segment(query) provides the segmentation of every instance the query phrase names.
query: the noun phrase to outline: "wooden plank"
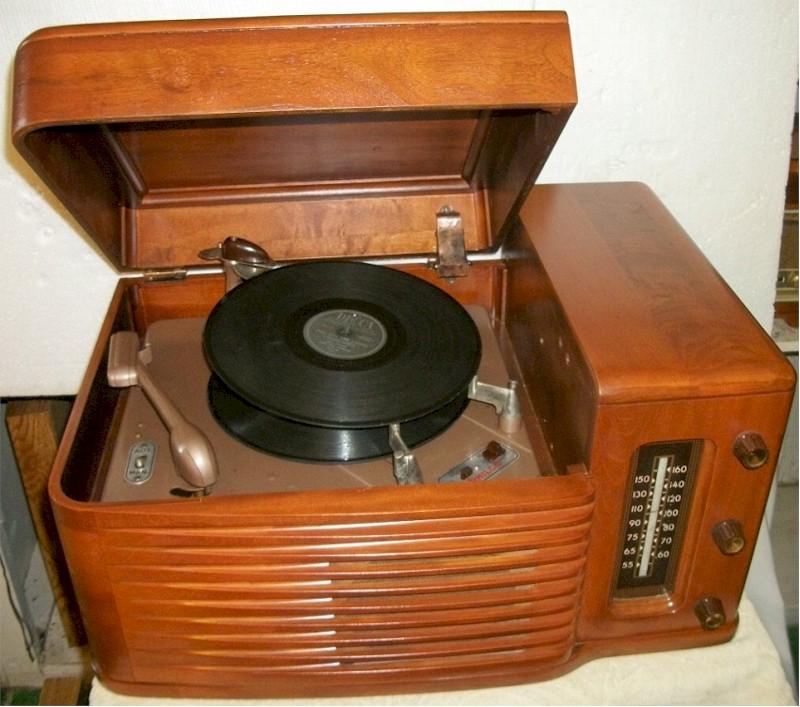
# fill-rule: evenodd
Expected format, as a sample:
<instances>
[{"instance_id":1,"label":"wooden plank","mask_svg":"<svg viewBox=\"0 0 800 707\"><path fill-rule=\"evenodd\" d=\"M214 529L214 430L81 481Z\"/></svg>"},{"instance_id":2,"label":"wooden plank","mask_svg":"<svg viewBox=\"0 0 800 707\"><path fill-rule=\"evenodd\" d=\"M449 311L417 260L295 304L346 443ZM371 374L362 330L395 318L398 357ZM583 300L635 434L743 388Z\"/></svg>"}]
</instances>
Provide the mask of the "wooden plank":
<instances>
[{"instance_id":1,"label":"wooden plank","mask_svg":"<svg viewBox=\"0 0 800 707\"><path fill-rule=\"evenodd\" d=\"M68 643L73 646L84 643L82 626L57 534L47 491L48 478L71 404L65 400L45 399L12 400L7 405L6 422L35 529Z\"/></svg>"},{"instance_id":2,"label":"wooden plank","mask_svg":"<svg viewBox=\"0 0 800 707\"><path fill-rule=\"evenodd\" d=\"M57 677L45 679L40 695L39 701L38 705L77 705L83 680L79 677Z\"/></svg>"}]
</instances>

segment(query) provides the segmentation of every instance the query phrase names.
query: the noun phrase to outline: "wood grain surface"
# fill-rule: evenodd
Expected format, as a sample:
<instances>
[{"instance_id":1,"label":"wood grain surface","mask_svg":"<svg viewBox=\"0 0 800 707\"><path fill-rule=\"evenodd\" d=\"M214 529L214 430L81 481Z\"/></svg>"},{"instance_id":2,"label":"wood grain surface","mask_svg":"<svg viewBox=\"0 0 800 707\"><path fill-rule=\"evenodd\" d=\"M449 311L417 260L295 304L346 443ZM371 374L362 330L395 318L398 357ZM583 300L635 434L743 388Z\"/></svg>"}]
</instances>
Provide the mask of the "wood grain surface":
<instances>
[{"instance_id":1,"label":"wood grain surface","mask_svg":"<svg viewBox=\"0 0 800 707\"><path fill-rule=\"evenodd\" d=\"M293 112L379 110L414 108L482 108L486 106L530 106L557 107L574 103L576 95L566 18L562 13L464 13L447 15L375 15L331 17L321 22L304 18L224 20L50 29L34 34L19 48L16 71L27 85L15 102L14 129L71 122L122 121Z\"/></svg>"},{"instance_id":2,"label":"wood grain surface","mask_svg":"<svg viewBox=\"0 0 800 707\"><path fill-rule=\"evenodd\" d=\"M794 374L781 353L671 215L645 184L548 185L535 188L520 215L567 320L585 357L589 360L601 402L631 402L645 398L664 399L786 391L793 387Z\"/></svg>"},{"instance_id":3,"label":"wood grain surface","mask_svg":"<svg viewBox=\"0 0 800 707\"><path fill-rule=\"evenodd\" d=\"M135 694L259 696L376 694L498 685L553 676L597 655L704 645L729 639L736 627L736 613L790 403L792 377L712 268L687 246L688 239L646 190L634 185L536 187L522 217L540 216L545 227L534 230L523 220L509 240L507 261L480 264L452 292L464 302L489 302L507 336L557 473L553 476L476 485L309 492L125 504L101 504L64 494L61 478L103 476L102 455L72 455L62 449L50 489L102 679L114 689ZM630 468L639 446L659 440L703 439L703 449L674 582L664 593L625 599L614 596ZM661 335L662 321L653 315L647 293L676 321L712 320L713 311L699 305L687 311L681 289L646 289L634 306L628 350L596 343L608 336L601 312L632 288L615 267L595 267L600 252L612 262L630 257L638 231L647 272L651 249L670 254L669 267L692 273L692 282L732 324L727 335L718 329L715 369L687 370L680 357L685 341L665 350L648 378L636 348ZM135 299L143 321L201 311L212 303L221 277L178 284L122 285L115 308ZM103 391L104 337L124 320L111 312L90 367L94 391L79 401L68 437L93 424L97 406L88 402ZM733 455L733 442L743 430L759 430L771 453L759 470L746 470ZM723 555L714 543L710 529L728 517L740 520L746 547L737 555ZM560 221L570 233L574 222L590 223L569 263L552 259L552 239ZM716 632L700 628L694 606L705 595L721 599L727 620ZM673 366L676 377L691 374L695 387L673 387L665 400L664 366ZM582 270L594 274L588 301L586 282L564 277ZM743 383L742 359L761 373L755 381ZM736 346L740 335L750 342L744 360Z\"/></svg>"},{"instance_id":4,"label":"wood grain surface","mask_svg":"<svg viewBox=\"0 0 800 707\"><path fill-rule=\"evenodd\" d=\"M192 263L209 237L245 236L281 258L432 251L435 213L446 204L462 212L468 250L498 246L569 115L576 97L567 20L561 13L466 13L301 19L164 22L43 30L24 42L16 56L13 131L15 145L116 266L136 267Z\"/></svg>"},{"instance_id":5,"label":"wood grain surface","mask_svg":"<svg viewBox=\"0 0 800 707\"><path fill-rule=\"evenodd\" d=\"M47 574L68 643L73 646L85 644L85 637L81 620L61 546L59 542L47 488L48 480L70 407L69 401L50 399L22 399L8 401L5 421L16 460Z\"/></svg>"},{"instance_id":6,"label":"wood grain surface","mask_svg":"<svg viewBox=\"0 0 800 707\"><path fill-rule=\"evenodd\" d=\"M56 458L49 490L99 675L113 690L175 696L294 696L377 694L498 685L550 677L598 655L712 644L729 639L736 627L736 610L777 456L795 377L790 367L658 200L642 185L571 185L531 187L576 101L567 23L562 13L490 13L131 24L45 30L20 48L15 69L14 143L118 266L185 264L226 235L245 235L281 258L431 252L435 211L446 202L462 211L468 248L503 246L502 260L481 263L451 284L424 267L408 268L468 304L482 304L493 317L510 369L520 371L526 424L553 475L486 482L202 497L133 503L97 503L124 397L106 384L107 341L115 330L135 328L140 335L157 319L204 315L222 292L222 277L159 285L126 281L117 288ZM642 444L701 438L703 448L674 582L651 596L620 598L614 592L631 464ZM769 461L759 470L745 470L732 454L733 441L745 430L759 431L769 448ZM741 521L746 545L738 555L722 555L709 530L727 517ZM715 631L701 629L693 608L704 597L720 598L726 621Z\"/></svg>"},{"instance_id":7,"label":"wood grain surface","mask_svg":"<svg viewBox=\"0 0 800 707\"><path fill-rule=\"evenodd\" d=\"M39 698L38 705L75 705L79 704L79 698L83 680L79 677L50 677L45 679Z\"/></svg>"}]
</instances>

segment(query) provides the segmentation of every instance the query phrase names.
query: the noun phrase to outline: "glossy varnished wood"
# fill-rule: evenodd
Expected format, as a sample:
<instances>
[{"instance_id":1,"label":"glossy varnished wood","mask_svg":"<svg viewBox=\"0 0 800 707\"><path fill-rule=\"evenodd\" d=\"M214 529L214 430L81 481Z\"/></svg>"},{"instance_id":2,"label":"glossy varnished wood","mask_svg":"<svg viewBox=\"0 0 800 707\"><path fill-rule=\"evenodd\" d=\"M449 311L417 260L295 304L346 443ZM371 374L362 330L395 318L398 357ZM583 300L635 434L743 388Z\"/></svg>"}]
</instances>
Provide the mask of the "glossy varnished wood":
<instances>
[{"instance_id":1,"label":"glossy varnished wood","mask_svg":"<svg viewBox=\"0 0 800 707\"><path fill-rule=\"evenodd\" d=\"M241 202L229 193L227 201L211 204L201 202L187 206L187 202L132 210L133 232L137 239L129 241L129 252L125 262L138 267L154 267L167 263L184 264L198 262L197 252L236 234L260 245L275 259L287 260L348 255L370 256L436 252L436 213L444 206L449 206L462 214L466 244L471 251L489 247L484 202L479 194L463 193L409 196L342 196L336 199L290 198Z\"/></svg>"},{"instance_id":2,"label":"glossy varnished wood","mask_svg":"<svg viewBox=\"0 0 800 707\"><path fill-rule=\"evenodd\" d=\"M575 104L575 89L567 24L561 13L469 13L444 15L392 15L155 23L47 29L31 36L19 49L15 72L14 143L115 265L139 267L197 262L197 251L228 235L243 236L265 247L274 257L289 258L435 251L435 213L445 204L462 212L468 249L478 250L498 245Z\"/></svg>"},{"instance_id":3,"label":"glossy varnished wood","mask_svg":"<svg viewBox=\"0 0 800 707\"><path fill-rule=\"evenodd\" d=\"M132 168L146 176L149 199L155 202L168 197L171 191L193 189L200 191L210 187L242 189L252 185L279 186L302 183L389 181L415 174L421 179L460 179L465 155L469 150L478 117L477 111L426 112L422 115L404 112L289 116L195 122L187 121L149 125L142 123L114 127L113 131L132 160ZM386 147L403 143L408 149L401 154Z\"/></svg>"},{"instance_id":4,"label":"glossy varnished wood","mask_svg":"<svg viewBox=\"0 0 800 707\"><path fill-rule=\"evenodd\" d=\"M410 108L483 108L487 106L536 106L558 108L575 102L575 87L566 18L562 13L476 13L339 16L136 23L46 29L32 35L21 47L17 68L27 84L16 100L15 126L63 124L66 114L76 122L142 120L186 116L207 118L215 116L325 111L389 110ZM99 56L107 70L97 73ZM93 98L104 95L101 105Z\"/></svg>"},{"instance_id":5,"label":"glossy varnished wood","mask_svg":"<svg viewBox=\"0 0 800 707\"><path fill-rule=\"evenodd\" d=\"M791 401L791 392L714 397L600 406L594 436L592 473L605 492L598 497L596 522L592 530L596 543L611 541L616 548L605 556L593 553L587 564L587 584L595 588L584 600L581 633L587 638L602 634L610 638L630 635L631 626L646 626L653 632L692 628L698 624L693 608L700 597L715 596L722 601L728 620L734 619L748 570ZM648 599L611 601L625 510L615 499L624 498L628 477L618 471L630 469L635 451L642 444L668 439L703 439L704 451L695 484L674 592ZM773 458L759 470L744 469L732 452L734 440L742 431L757 429L763 436ZM714 543L711 530L717 523L733 517L743 525L746 550L734 555L724 555Z\"/></svg>"},{"instance_id":6,"label":"glossy varnished wood","mask_svg":"<svg viewBox=\"0 0 800 707\"><path fill-rule=\"evenodd\" d=\"M521 213L521 223L508 242L506 322L547 441L558 463L585 463L599 490L592 529L579 636L591 650L603 651L601 635L618 651L624 638L650 631L654 635L695 628L694 604L704 595L721 598L729 621L735 616L791 403L794 374L789 364L650 190L638 183L536 186ZM636 449L651 442L699 439L704 444L673 592L647 599L614 599L614 591L625 512L624 500ZM761 433L770 451L770 460L759 470L746 470L733 455L734 439L748 429ZM746 550L736 555L723 555L712 540L711 528L730 517L739 520L745 530Z\"/></svg>"},{"instance_id":7,"label":"glossy varnished wood","mask_svg":"<svg viewBox=\"0 0 800 707\"><path fill-rule=\"evenodd\" d=\"M585 358L590 361L600 401L606 403L786 391L791 389L795 376L779 351L649 188L641 184L546 185L536 189L521 211L521 220L532 237L534 247L572 330L579 336L579 344Z\"/></svg>"},{"instance_id":8,"label":"glossy varnished wood","mask_svg":"<svg viewBox=\"0 0 800 707\"><path fill-rule=\"evenodd\" d=\"M86 613L94 654L103 679L125 691L161 691L164 681L185 685L177 689L214 694L264 694L262 679L269 674L271 694L297 694L297 676L303 675L303 694L343 694L432 689L458 681L493 681L516 664L550 669L570 654L594 493L585 474L539 480L536 494L527 494L528 485L513 482L452 492L445 485L410 488L399 506L396 488L341 493L334 491L215 498L142 504L89 504L65 497L56 474L50 484L78 593ZM70 420L69 436L81 425L81 410ZM62 458L66 473L81 473Z\"/></svg>"},{"instance_id":9,"label":"glossy varnished wood","mask_svg":"<svg viewBox=\"0 0 800 707\"><path fill-rule=\"evenodd\" d=\"M547 475L482 483L330 490L119 503L97 502L125 395L106 385L107 344L112 331L134 328L141 335L159 319L204 316L223 292L221 276L167 284L121 283L117 288L56 458L49 489L99 675L112 688L138 694L185 696L293 696L375 694L498 685L550 677L600 655L704 645L729 639L780 442L794 379L790 368L666 210L641 185L531 186L576 101L567 25L561 13L490 13L135 24L46 30L32 36L20 49L15 74L14 142L117 266L154 266L193 263L197 251L229 235L245 235L281 259L431 252L437 211L445 203L461 211L470 250L504 244L502 260L472 264L468 277L445 281L424 265L405 269L490 313L510 370L519 372L525 422ZM674 585L656 596L620 599L613 596L626 495L633 457L643 443L702 438L704 446ZM732 442L744 429L760 431L772 454L764 468L745 471L732 455ZM747 539L743 553L723 556L711 540L711 527L724 518L740 519ZM727 620L716 632L700 629L693 607L705 595L722 599Z\"/></svg>"},{"instance_id":10,"label":"glossy varnished wood","mask_svg":"<svg viewBox=\"0 0 800 707\"><path fill-rule=\"evenodd\" d=\"M103 679L115 689L142 694L222 695L373 694L496 684L547 677L598 655L709 644L729 638L736 626L736 610L775 461L754 472L743 469L731 454L733 440L742 429L758 429L771 449L777 451L790 398L780 387L789 379L781 362L773 367L773 381L762 392L724 396L682 395L664 401L660 377L627 393L636 400L603 399L604 379L626 363L591 347L602 321L581 317L572 294L584 285L559 281L558 262L547 261L547 230L533 232L522 222L509 241L507 264L480 264L452 290L462 301L488 303L499 314L504 312L510 342L559 471L577 462L571 474L516 482L494 482L481 486L322 492L131 504L95 504L64 496L60 478L88 473L84 458L57 463L51 489ZM669 595L621 600L613 596L628 474L636 448L651 441L690 438L706 440L674 589ZM116 308L133 299L143 324L162 317L197 315L213 304L221 279L208 278L175 285L122 286ZM747 539L744 553L722 556L711 540L712 525L731 516L741 520ZM535 188L533 205L544 210L565 199L579 218L584 197L598 193L585 186ZM722 598L728 621L715 633L697 626L693 604L707 594ZM674 226L651 229L649 247L667 250L682 260L687 236ZM710 298L736 312L735 300L709 266L694 266ZM626 227L648 229L652 198L636 187L621 187L642 222ZM648 314L633 321L644 341L657 334L658 323ZM616 271L594 271L597 288L614 294ZM105 328L92 365L103 370ZM582 243L590 253L602 236L589 230ZM615 215L595 212L595 222L610 230ZM73 435L87 422L79 409L68 433ZM754 354L768 370L775 360L767 350ZM724 364L734 384L740 376L734 360ZM419 267L415 273L435 281L435 272ZM609 250L621 258L626 250L614 243ZM714 391L721 372L711 375L709 391ZM336 642L325 632L335 625Z\"/></svg>"},{"instance_id":11,"label":"glossy varnished wood","mask_svg":"<svg viewBox=\"0 0 800 707\"><path fill-rule=\"evenodd\" d=\"M520 372L522 381L532 400L547 448L560 470L574 463L588 463L597 407L597 389L588 360L584 356L546 271L534 248L531 237L523 224L519 223L507 240L508 253L504 315L504 323Z\"/></svg>"}]
</instances>

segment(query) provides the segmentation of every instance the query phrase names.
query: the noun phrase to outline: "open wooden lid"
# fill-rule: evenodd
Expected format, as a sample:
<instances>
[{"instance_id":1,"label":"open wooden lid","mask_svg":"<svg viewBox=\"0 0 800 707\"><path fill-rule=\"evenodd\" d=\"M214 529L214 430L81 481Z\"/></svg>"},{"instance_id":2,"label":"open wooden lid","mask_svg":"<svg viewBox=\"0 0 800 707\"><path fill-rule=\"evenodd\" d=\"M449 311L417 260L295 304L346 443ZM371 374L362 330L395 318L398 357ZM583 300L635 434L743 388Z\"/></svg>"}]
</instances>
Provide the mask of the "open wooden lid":
<instances>
[{"instance_id":1,"label":"open wooden lid","mask_svg":"<svg viewBox=\"0 0 800 707\"><path fill-rule=\"evenodd\" d=\"M14 82L13 142L117 267L154 267L194 263L198 252L233 234L260 243L275 259L435 252L436 212L445 204L461 213L469 251L497 247L515 217L577 100L567 20L561 12L345 16L132 23L50 28L32 34L18 49Z\"/></svg>"}]
</instances>

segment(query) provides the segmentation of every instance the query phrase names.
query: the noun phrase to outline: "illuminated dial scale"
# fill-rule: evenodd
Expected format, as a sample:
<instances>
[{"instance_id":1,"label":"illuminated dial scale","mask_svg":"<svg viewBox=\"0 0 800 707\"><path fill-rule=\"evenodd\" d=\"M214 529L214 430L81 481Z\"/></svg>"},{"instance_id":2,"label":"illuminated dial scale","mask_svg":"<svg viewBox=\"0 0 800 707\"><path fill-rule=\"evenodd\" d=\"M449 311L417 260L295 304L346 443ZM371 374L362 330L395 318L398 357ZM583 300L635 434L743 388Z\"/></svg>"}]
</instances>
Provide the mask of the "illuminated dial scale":
<instances>
[{"instance_id":1,"label":"illuminated dial scale","mask_svg":"<svg viewBox=\"0 0 800 707\"><path fill-rule=\"evenodd\" d=\"M616 595L620 597L650 595L671 590L680 550L683 528L689 510L692 487L702 445L699 440L648 444L640 448L633 465L633 473L629 489L616 588Z\"/></svg>"}]
</instances>

